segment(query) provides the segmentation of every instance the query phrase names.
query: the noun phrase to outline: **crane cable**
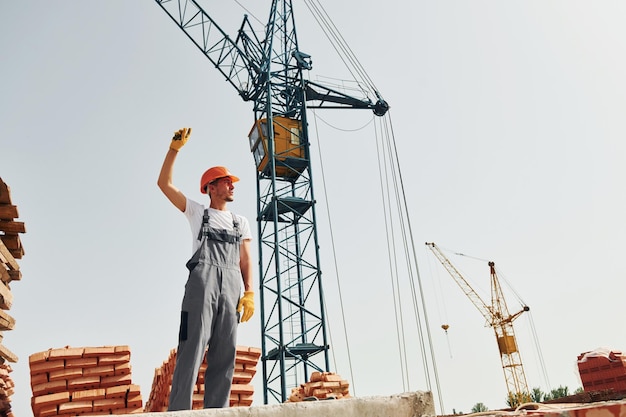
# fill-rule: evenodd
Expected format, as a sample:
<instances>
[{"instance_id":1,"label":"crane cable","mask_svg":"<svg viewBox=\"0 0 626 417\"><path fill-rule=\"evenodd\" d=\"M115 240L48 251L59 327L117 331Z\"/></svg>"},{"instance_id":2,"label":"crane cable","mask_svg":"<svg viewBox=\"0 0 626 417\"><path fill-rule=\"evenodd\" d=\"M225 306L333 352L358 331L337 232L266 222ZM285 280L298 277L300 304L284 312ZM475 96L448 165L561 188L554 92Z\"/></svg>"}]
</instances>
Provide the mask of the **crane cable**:
<instances>
[{"instance_id":1,"label":"crane cable","mask_svg":"<svg viewBox=\"0 0 626 417\"><path fill-rule=\"evenodd\" d=\"M377 133L376 140L381 196L384 217L385 227L387 231L387 247L393 297L394 307L394 313L396 317L396 330L398 342L399 356L401 364L401 370L403 386L404 391L408 391L408 386L410 385L408 368L408 356L406 350L406 339L403 331L404 327L403 309L401 305L399 277L395 247L395 243L393 221L390 211L384 201L393 201L389 195L389 187L384 186L383 177L382 172L388 173L387 159L383 158L381 163L381 146ZM420 336L420 340L423 340L421 332L421 327L418 326L418 332ZM427 377L427 382L429 387L431 386ZM424 350L422 345L422 352Z\"/></svg>"},{"instance_id":2,"label":"crane cable","mask_svg":"<svg viewBox=\"0 0 626 417\"><path fill-rule=\"evenodd\" d=\"M406 340L403 330L405 326L403 312L401 304L397 260L395 253L394 223L389 223L393 220L389 207L385 206L384 201L393 201L390 197L383 194L390 191L383 183L383 172L389 174L389 169L399 171L393 166L388 166L385 160L381 160L381 144L377 136L376 144L379 157L379 174L383 204L383 208L388 242L387 246L394 305L394 313L396 317L396 330L400 362L405 366L401 366L402 382L405 390L409 384L408 360ZM304 2L347 69L360 87L365 83L371 91L378 95L375 85L356 57L324 8L317 0L305 0ZM430 373L423 344L421 344L422 354L427 384L430 390ZM396 192L396 203L399 207L403 207L398 198L398 185L396 181L394 188ZM421 326L418 325L418 332L420 340L424 340ZM406 235L404 235L404 253L408 255L408 248L406 244ZM414 291L412 292L414 304L416 303L416 297ZM415 311L419 321L419 311L416 307ZM380 127L382 133L384 128L390 127L385 125ZM392 151L388 155L395 155ZM394 182L397 177L393 175ZM393 136L387 135L387 139Z\"/></svg>"},{"instance_id":3,"label":"crane cable","mask_svg":"<svg viewBox=\"0 0 626 417\"><path fill-rule=\"evenodd\" d=\"M409 216L405 190L391 118L389 111L382 119L382 124L380 128L381 137L377 139L377 144L380 140L381 145L378 149L378 156L385 158L388 163L379 164L380 177L390 178L395 195L396 214L402 235L402 243L405 255L407 273L409 280L415 318L416 329L419 336L425 377L428 389L432 391L430 372L430 367L428 362L429 356L432 364L432 370L442 414L444 412L444 408L431 333L421 277L419 271L412 228ZM415 288L419 288L419 303ZM427 340L428 353L423 341ZM422 314L420 314L418 305L422 306ZM389 189L385 184L381 183L381 187ZM383 203L386 201L383 193ZM426 334L426 339L424 337L424 327ZM394 201L390 197L389 202ZM387 215L391 214L390 210Z\"/></svg>"},{"instance_id":4,"label":"crane cable","mask_svg":"<svg viewBox=\"0 0 626 417\"><path fill-rule=\"evenodd\" d=\"M378 91L375 85L343 37L322 5L317 0L305 0L304 2L335 50L354 79L361 85L359 80L365 83L373 94L378 95ZM359 76L355 76L355 71Z\"/></svg>"},{"instance_id":5,"label":"crane cable","mask_svg":"<svg viewBox=\"0 0 626 417\"><path fill-rule=\"evenodd\" d=\"M416 329L420 342L421 356L427 388L432 391L431 373L433 374L441 409L444 410L443 402L426 308L423 289L415 255L415 249L410 222L408 218L407 204L391 120L388 113L379 124L377 117L374 123L376 142L376 150L378 157L378 166L387 242L389 266L392 287L398 349L401 363L402 382L405 390L409 387L410 382L408 366L409 351L404 331L407 322L401 300L400 266L401 258L396 254L396 250L404 252L405 266L409 279ZM342 296L339 281L339 276L334 236L331 229L330 235L336 276L339 289L339 302L342 316L346 345L350 351ZM321 172L328 217L331 224L324 169L317 120L320 119L318 112L313 111L321 168ZM350 371L352 376L352 362L348 351ZM326 124L335 129L344 131L353 129L344 129ZM419 312L420 299L423 313ZM399 248L396 248L396 241L400 241ZM415 288L419 288L419 297ZM401 232L396 235L397 228Z\"/></svg>"},{"instance_id":6,"label":"crane cable","mask_svg":"<svg viewBox=\"0 0 626 417\"><path fill-rule=\"evenodd\" d=\"M354 395L356 395L356 387L352 364L346 321L343 299L339 277L340 275L337 261L336 250L332 225L331 213L327 191L322 154L319 136L319 130L317 124L318 116L314 110L314 124L317 137L318 155L320 155L320 167L324 197L326 204L326 213L328 217L330 238L331 250L333 257L333 261L335 272L336 281L338 289L339 302L344 333L344 338L347 348L348 364L350 375L352 382L352 390ZM332 346L332 330L329 320L327 324L329 331L329 338ZM330 352L333 358L335 369L337 369L337 364L334 349ZM329 317L326 300L324 300L325 317Z\"/></svg>"},{"instance_id":7,"label":"crane cable","mask_svg":"<svg viewBox=\"0 0 626 417\"><path fill-rule=\"evenodd\" d=\"M414 241L408 214L403 182L399 165L397 148L389 113L382 118L380 139L377 133L377 151L379 159L379 172L383 202L395 200L398 225L401 231L402 248L405 254L407 273L409 278L417 331L419 336L426 383L431 392L431 371L435 379L441 408L443 412L443 403L430 331L421 280L418 269ZM322 6L316 0L305 0L306 5L326 35L335 50L352 76L362 88L364 83L378 97L378 90ZM390 207L385 207L385 226L387 231L390 268L394 298L399 355L404 365L402 372L403 384L409 384L406 341L404 334L404 317L402 313L399 285L397 258L395 254L395 245L388 240L395 241L393 214ZM392 179L395 198L386 197L384 190L390 191L383 182L383 178ZM416 287L419 287L423 316L420 312ZM424 341L424 328L426 328L429 356ZM434 369L430 369L428 355Z\"/></svg>"}]
</instances>

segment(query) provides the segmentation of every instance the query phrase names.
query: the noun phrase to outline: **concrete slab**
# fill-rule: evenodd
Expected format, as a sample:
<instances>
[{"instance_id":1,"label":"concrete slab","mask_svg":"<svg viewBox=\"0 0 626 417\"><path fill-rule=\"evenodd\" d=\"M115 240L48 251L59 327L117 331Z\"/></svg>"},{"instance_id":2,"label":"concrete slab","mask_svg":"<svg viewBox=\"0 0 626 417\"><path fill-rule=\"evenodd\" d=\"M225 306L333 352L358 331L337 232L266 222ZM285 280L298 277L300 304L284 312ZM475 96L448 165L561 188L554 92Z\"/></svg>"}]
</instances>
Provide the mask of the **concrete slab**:
<instances>
[{"instance_id":1,"label":"concrete slab","mask_svg":"<svg viewBox=\"0 0 626 417\"><path fill-rule=\"evenodd\" d=\"M220 409L190 410L184 411L132 414L137 417L270 417L327 417L331 416L348 417L432 417L436 416L433 402L432 393L417 391L388 396L380 396L334 400L312 401L245 407L236 407Z\"/></svg>"}]
</instances>

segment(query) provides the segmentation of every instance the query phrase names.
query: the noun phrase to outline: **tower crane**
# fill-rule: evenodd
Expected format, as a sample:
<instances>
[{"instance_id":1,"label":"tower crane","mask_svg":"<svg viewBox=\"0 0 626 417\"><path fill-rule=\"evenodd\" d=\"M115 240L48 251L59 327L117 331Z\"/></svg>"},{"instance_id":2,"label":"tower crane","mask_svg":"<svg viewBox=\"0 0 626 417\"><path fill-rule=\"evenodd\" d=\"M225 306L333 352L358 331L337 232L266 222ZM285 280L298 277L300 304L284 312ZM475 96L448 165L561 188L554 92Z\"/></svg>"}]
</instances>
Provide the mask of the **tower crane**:
<instances>
[{"instance_id":1,"label":"tower crane","mask_svg":"<svg viewBox=\"0 0 626 417\"><path fill-rule=\"evenodd\" d=\"M246 14L236 36L230 37L196 0L154 0L160 6L234 88L242 99L253 104L254 123L247 137L256 167L257 203L257 224L259 240L260 312L261 319L264 402L268 403L270 398L283 402L288 399L288 387L296 387L307 381L312 371L329 371L329 350L323 292L307 119L307 108L337 108L370 109L378 116L384 116L389 107L376 90L369 90L362 99L305 79L304 73L312 68L311 56L301 50L298 44L292 0L272 0L264 37L257 36Z\"/></svg>"},{"instance_id":2,"label":"tower crane","mask_svg":"<svg viewBox=\"0 0 626 417\"><path fill-rule=\"evenodd\" d=\"M513 321L523 313L531 309L525 304L522 309L514 314L510 314L503 294L495 268L495 263L490 261L488 265L490 269L491 285L491 305L487 305L465 279L435 243L427 243L426 245L440 262L487 321L488 325L494 329L508 393L508 398L510 406L516 406L521 403L530 401L530 395L514 331Z\"/></svg>"}]
</instances>

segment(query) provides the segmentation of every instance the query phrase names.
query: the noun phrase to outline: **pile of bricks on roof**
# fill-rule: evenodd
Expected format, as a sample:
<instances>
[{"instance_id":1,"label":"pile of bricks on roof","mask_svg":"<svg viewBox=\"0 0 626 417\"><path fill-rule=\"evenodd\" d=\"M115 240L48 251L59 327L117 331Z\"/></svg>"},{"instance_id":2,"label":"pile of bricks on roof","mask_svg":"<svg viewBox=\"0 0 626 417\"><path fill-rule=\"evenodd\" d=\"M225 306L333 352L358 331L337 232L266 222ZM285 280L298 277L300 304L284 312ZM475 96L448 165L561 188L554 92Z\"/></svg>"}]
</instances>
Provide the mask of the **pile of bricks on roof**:
<instances>
[{"instance_id":1,"label":"pile of bricks on roof","mask_svg":"<svg viewBox=\"0 0 626 417\"><path fill-rule=\"evenodd\" d=\"M132 383L130 360L131 353L129 346L104 346L100 347L65 347L32 354L29 358L31 385L33 396L31 402L34 417L68 416L87 415L129 414L143 412L143 408L140 387Z\"/></svg>"},{"instance_id":2,"label":"pile of bricks on roof","mask_svg":"<svg viewBox=\"0 0 626 417\"><path fill-rule=\"evenodd\" d=\"M20 237L20 233L25 233L25 223L14 220L19 217L17 206L11 200L10 188L0 177L0 416L11 416L11 396L13 392L14 384L9 375L12 371L8 362L14 363L18 361L18 357L2 344L3 332L14 328L15 320L6 312L11 308L13 300L10 286L13 281L20 281L21 273L17 260L23 258L24 252Z\"/></svg>"},{"instance_id":3,"label":"pile of bricks on roof","mask_svg":"<svg viewBox=\"0 0 626 417\"><path fill-rule=\"evenodd\" d=\"M599 348L592 351L581 353L578 357L577 363L584 391L588 392L611 391L617 393L626 393L626 357L623 356L621 351L613 350L606 348Z\"/></svg>"},{"instance_id":4,"label":"pile of bricks on roof","mask_svg":"<svg viewBox=\"0 0 626 417\"><path fill-rule=\"evenodd\" d=\"M341 376L331 372L312 372L310 382L304 383L293 389L287 402L297 402L306 400L317 399L323 400L328 399L341 399L350 397L349 388L349 381L341 379Z\"/></svg>"},{"instance_id":5,"label":"pile of bricks on roof","mask_svg":"<svg viewBox=\"0 0 626 417\"><path fill-rule=\"evenodd\" d=\"M235 367L230 395L230 406L235 407L252 405L254 393L254 388L250 383L256 372L256 367L261 354L261 349L252 347L237 346ZM167 411L177 350L173 349L160 368L155 369L150 396L146 402L145 412L158 412ZM198 410L203 409L204 387L204 376L207 365L206 354L199 370L192 401L192 410Z\"/></svg>"}]
</instances>

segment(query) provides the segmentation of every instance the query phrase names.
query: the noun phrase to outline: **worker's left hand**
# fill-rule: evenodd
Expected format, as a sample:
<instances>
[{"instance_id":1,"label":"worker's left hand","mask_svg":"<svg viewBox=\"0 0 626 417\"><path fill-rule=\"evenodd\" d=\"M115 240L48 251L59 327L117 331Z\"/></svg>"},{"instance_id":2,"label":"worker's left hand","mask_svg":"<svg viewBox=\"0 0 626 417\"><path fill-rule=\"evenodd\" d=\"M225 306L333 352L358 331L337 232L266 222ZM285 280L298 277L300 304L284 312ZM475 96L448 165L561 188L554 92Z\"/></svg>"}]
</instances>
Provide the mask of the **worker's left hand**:
<instances>
[{"instance_id":1,"label":"worker's left hand","mask_svg":"<svg viewBox=\"0 0 626 417\"><path fill-rule=\"evenodd\" d=\"M240 300L237 307L237 312L240 313L243 311L240 321L245 322L249 320L252 316L254 312L254 291L245 291L243 296Z\"/></svg>"}]
</instances>

